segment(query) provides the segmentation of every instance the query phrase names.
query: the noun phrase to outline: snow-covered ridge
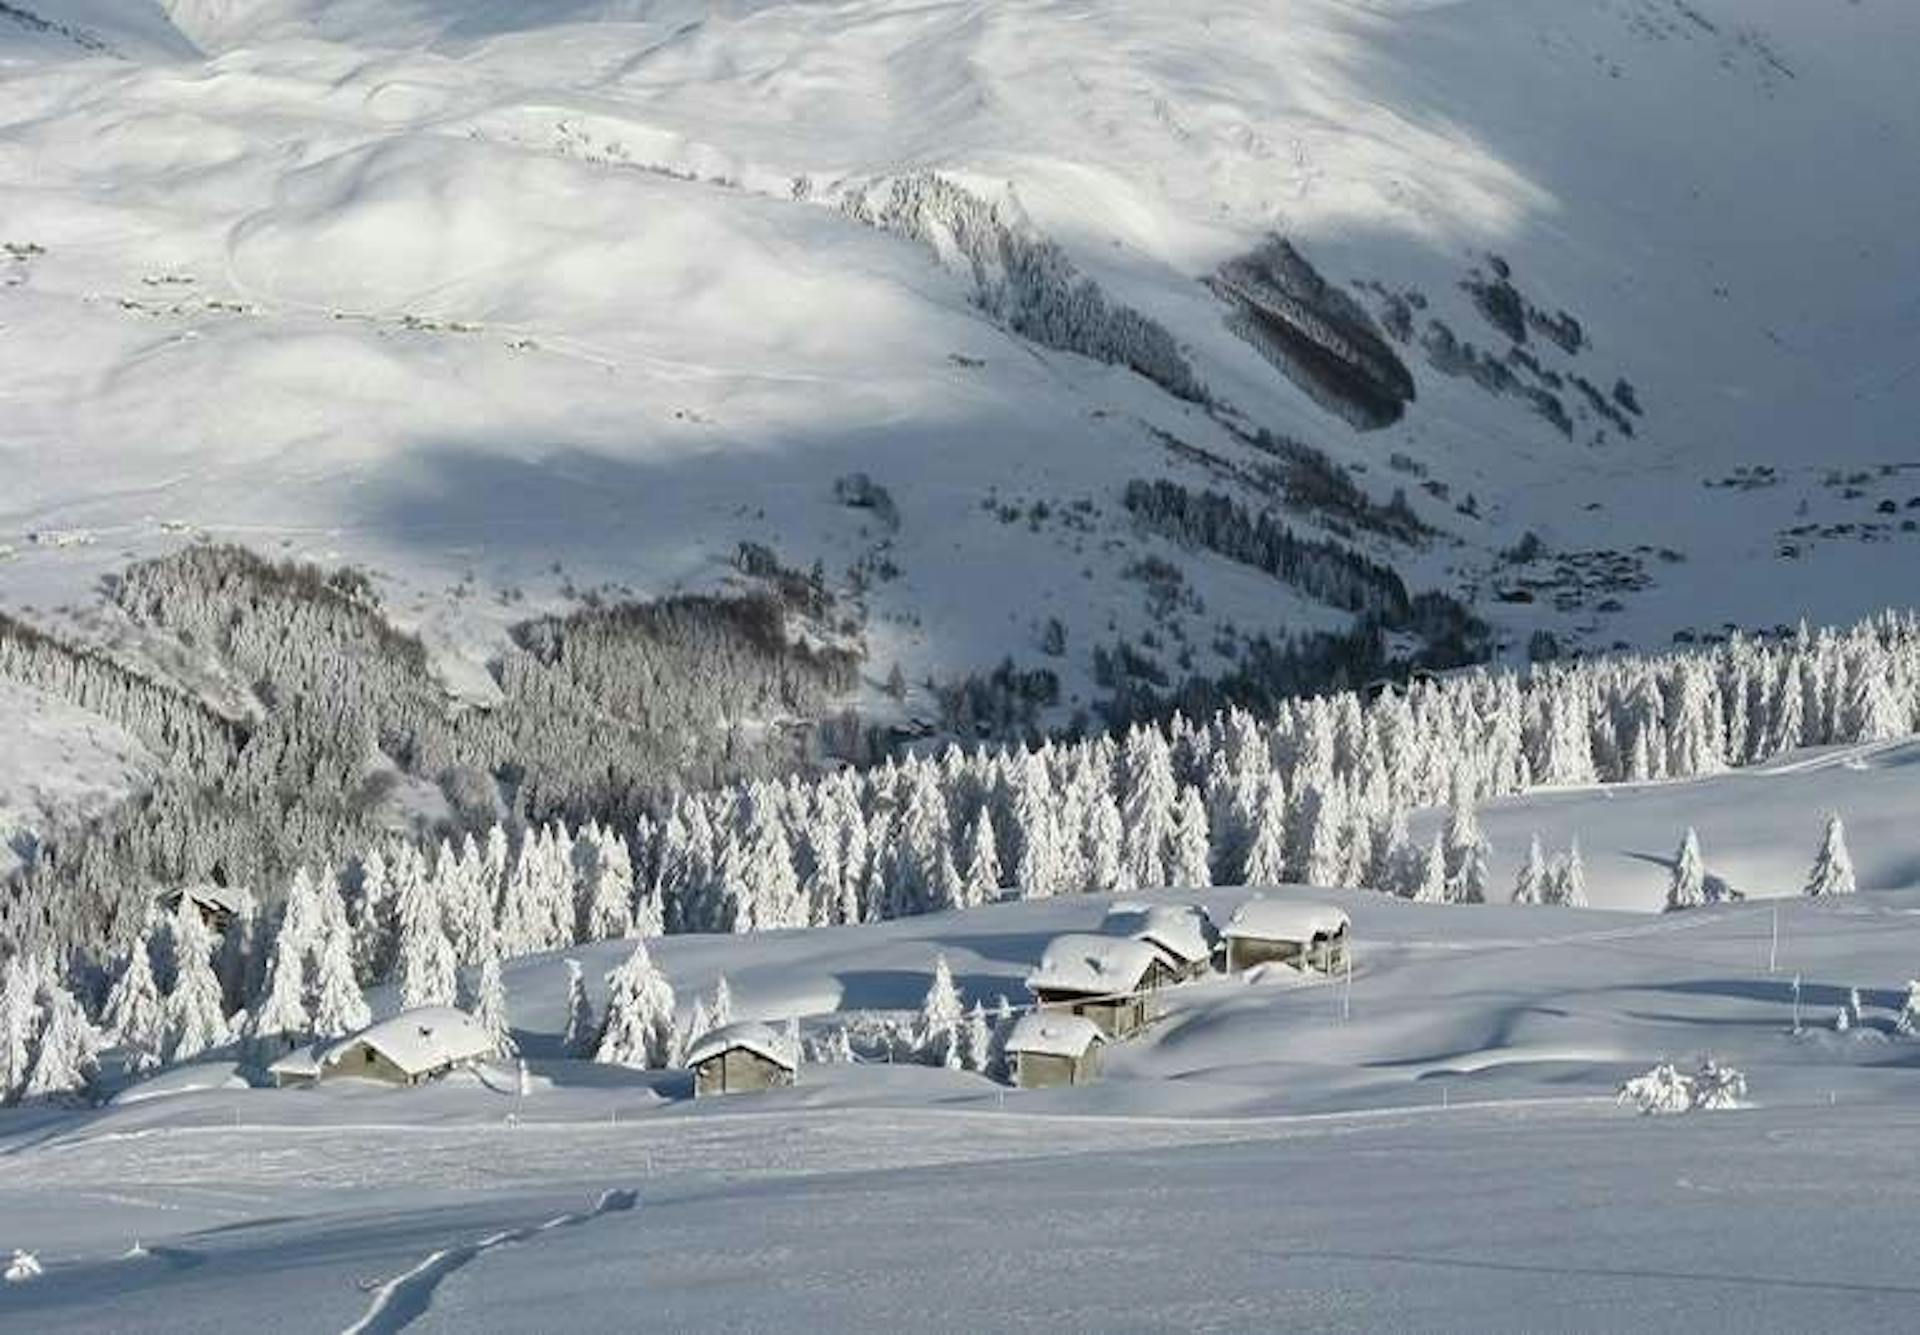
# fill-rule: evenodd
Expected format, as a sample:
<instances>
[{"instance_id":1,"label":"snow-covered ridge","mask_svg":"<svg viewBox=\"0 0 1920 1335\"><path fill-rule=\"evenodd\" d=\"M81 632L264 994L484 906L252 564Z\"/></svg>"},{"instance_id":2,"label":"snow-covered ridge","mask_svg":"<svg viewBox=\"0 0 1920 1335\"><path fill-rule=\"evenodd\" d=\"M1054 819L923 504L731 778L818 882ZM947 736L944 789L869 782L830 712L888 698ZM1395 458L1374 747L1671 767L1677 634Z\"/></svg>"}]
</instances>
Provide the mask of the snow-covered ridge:
<instances>
[{"instance_id":1,"label":"snow-covered ridge","mask_svg":"<svg viewBox=\"0 0 1920 1335\"><path fill-rule=\"evenodd\" d=\"M448 588L561 602L567 589L712 587L723 556L747 538L836 575L869 559L898 574L873 586L875 659L914 681L1037 656L1059 622L1064 715L1095 695L1093 647L1168 631L1128 574L1146 555L1178 567L1204 614L1179 613L1194 670L1217 676L1234 662L1210 621L1265 634L1341 623L1236 564L1138 537L1115 501L1132 478L1224 486L1261 508L1255 427L1321 447L1382 504L1398 486L1443 539L1426 551L1359 542L1408 578L1490 602L1516 651L1536 628L1591 646L1656 640L1689 625L1847 618L1895 600L1909 545L1897 456L1911 402L1900 291L1915 262L1897 223L1917 126L1896 89L1914 18L1895 6L1849 6L1828 21L1780 2L1391 6L1213 0L1194 13L1123 0L1084 6L344 2L180 0L170 20L214 56L130 62L43 51L10 71L0 101L0 180L9 194L4 335L34 349L7 386L22 495L0 518L10 602L58 603L120 559L202 532L387 572L409 617L482 659L501 618ZM1234 334L1231 305L1204 283L1278 236L1379 325L1415 386L1403 420L1361 433ZM1018 264L1085 279L1033 306L942 227L905 227L954 261L820 207L903 182L944 182L1019 219ZM885 548L830 498L831 478L858 470L890 490L901 521ZM165 24L153 6L35 0L50 21ZM1531 570L1492 558L1531 528L1549 545ZM1563 344L1510 311L1577 320L1583 338ZM1201 387L1232 416L1213 421L1184 398ZM1753 235L1721 244L1729 215Z\"/></svg>"}]
</instances>

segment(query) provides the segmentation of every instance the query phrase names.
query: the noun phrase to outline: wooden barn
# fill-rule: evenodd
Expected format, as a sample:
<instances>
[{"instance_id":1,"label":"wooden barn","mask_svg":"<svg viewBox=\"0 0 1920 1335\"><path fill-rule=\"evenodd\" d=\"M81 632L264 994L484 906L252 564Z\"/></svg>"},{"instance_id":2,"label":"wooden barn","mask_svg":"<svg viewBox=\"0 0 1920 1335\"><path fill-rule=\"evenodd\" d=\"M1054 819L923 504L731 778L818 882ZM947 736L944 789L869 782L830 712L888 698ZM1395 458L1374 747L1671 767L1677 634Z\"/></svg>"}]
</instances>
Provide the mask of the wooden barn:
<instances>
[{"instance_id":1,"label":"wooden barn","mask_svg":"<svg viewBox=\"0 0 1920 1335\"><path fill-rule=\"evenodd\" d=\"M1097 1078L1101 1045L1107 1040L1097 1024L1084 1016L1044 1009L1028 1012L1016 1022L1004 1045L1013 1084L1021 1088L1043 1088L1078 1085Z\"/></svg>"},{"instance_id":2,"label":"wooden barn","mask_svg":"<svg viewBox=\"0 0 1920 1335\"><path fill-rule=\"evenodd\" d=\"M696 1097L755 1091L792 1086L796 1080L798 1057L793 1041L762 1022L745 1021L715 1029L698 1039L688 1051L687 1064L694 1072Z\"/></svg>"},{"instance_id":3,"label":"wooden barn","mask_svg":"<svg viewBox=\"0 0 1920 1335\"><path fill-rule=\"evenodd\" d=\"M344 1077L410 1087L495 1054L493 1042L469 1014L451 1007L424 1007L402 1013L330 1043L300 1048L267 1068L278 1087L304 1087Z\"/></svg>"},{"instance_id":4,"label":"wooden barn","mask_svg":"<svg viewBox=\"0 0 1920 1335\"><path fill-rule=\"evenodd\" d=\"M1331 974L1348 966L1350 948L1350 920L1342 909L1322 904L1255 898L1243 903L1223 930L1228 973L1238 973L1263 964L1280 963L1304 972Z\"/></svg>"},{"instance_id":5,"label":"wooden barn","mask_svg":"<svg viewBox=\"0 0 1920 1335\"><path fill-rule=\"evenodd\" d=\"M1140 1029L1154 1013L1147 993L1176 980L1153 947L1142 941L1103 935L1075 933L1056 938L1045 951L1038 967L1025 981L1039 1005L1067 1011L1093 1021L1110 1038L1122 1038Z\"/></svg>"}]
</instances>

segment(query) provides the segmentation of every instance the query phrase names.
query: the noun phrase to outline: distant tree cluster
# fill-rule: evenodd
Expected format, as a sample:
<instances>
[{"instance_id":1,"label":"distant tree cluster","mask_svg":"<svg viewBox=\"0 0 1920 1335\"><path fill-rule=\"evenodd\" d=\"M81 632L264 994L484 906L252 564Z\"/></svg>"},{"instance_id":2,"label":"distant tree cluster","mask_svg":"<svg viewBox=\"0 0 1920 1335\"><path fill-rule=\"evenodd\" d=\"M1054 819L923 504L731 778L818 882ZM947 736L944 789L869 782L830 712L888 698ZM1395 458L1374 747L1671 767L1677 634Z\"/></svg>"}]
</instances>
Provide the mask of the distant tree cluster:
<instances>
[{"instance_id":1,"label":"distant tree cluster","mask_svg":"<svg viewBox=\"0 0 1920 1335\"><path fill-rule=\"evenodd\" d=\"M1031 225L937 173L923 172L891 178L852 193L842 202L843 211L860 222L920 241L942 257L957 256L969 267L980 307L1017 333L1043 345L1131 369L1181 399L1205 404L1209 395L1168 329L1131 307L1108 300L1096 282L1082 274L1058 244L1036 233Z\"/></svg>"},{"instance_id":2,"label":"distant tree cluster","mask_svg":"<svg viewBox=\"0 0 1920 1335\"><path fill-rule=\"evenodd\" d=\"M1373 615L1392 627L1406 622L1412 602L1403 581L1391 567L1368 559L1332 540L1302 538L1268 513L1253 513L1227 493L1193 490L1172 481L1134 479L1123 492L1126 508L1148 527L1186 545L1202 547L1265 572L1299 589L1311 599L1348 611Z\"/></svg>"},{"instance_id":3,"label":"distant tree cluster","mask_svg":"<svg viewBox=\"0 0 1920 1335\"><path fill-rule=\"evenodd\" d=\"M27 877L0 891L0 935L54 947L124 937L140 924L152 887L205 880L230 885L282 885L297 865L335 866L379 836L385 794L403 777L440 786L459 824L480 830L504 813L526 822L637 819L673 789L792 768L808 754L810 726L857 685L858 657L804 631L818 586L782 570L772 593L617 605L523 623L493 668L500 698L486 705L455 700L437 676L422 645L386 620L362 576L270 562L236 547L200 546L128 569L113 591L128 616L206 654L253 691L258 716L230 721L179 689L157 684L97 653L73 648L0 619L0 673L93 709L125 726L171 764L155 785L88 827L54 837Z\"/></svg>"}]
</instances>

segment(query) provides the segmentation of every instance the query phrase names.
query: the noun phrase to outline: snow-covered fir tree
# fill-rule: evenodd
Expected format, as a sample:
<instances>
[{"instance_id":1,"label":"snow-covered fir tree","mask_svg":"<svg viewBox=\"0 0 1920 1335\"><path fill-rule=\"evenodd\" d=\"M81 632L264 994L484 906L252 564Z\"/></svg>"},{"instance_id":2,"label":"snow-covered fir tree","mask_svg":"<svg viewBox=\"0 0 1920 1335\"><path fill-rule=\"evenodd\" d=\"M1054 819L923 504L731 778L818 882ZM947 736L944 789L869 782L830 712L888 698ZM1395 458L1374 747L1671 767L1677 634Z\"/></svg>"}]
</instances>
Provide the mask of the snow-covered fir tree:
<instances>
[{"instance_id":1,"label":"snow-covered fir tree","mask_svg":"<svg viewBox=\"0 0 1920 1335\"><path fill-rule=\"evenodd\" d=\"M1438 904L1447 902L1448 890L1444 832L1436 831L1425 855L1420 862L1416 879L1412 883L1409 898L1418 903Z\"/></svg>"},{"instance_id":2,"label":"snow-covered fir tree","mask_svg":"<svg viewBox=\"0 0 1920 1335\"><path fill-rule=\"evenodd\" d=\"M0 968L0 1104L11 1103L25 1086L32 1062L33 1048L43 1023L43 1011L38 998L38 970L32 962L19 955L12 955Z\"/></svg>"},{"instance_id":3,"label":"snow-covered fir tree","mask_svg":"<svg viewBox=\"0 0 1920 1335\"><path fill-rule=\"evenodd\" d=\"M921 1008L915 1035L915 1046L923 1062L959 1070L962 1063L960 1030L964 1019L963 1002L955 984L945 954L936 956L933 977Z\"/></svg>"},{"instance_id":4,"label":"snow-covered fir tree","mask_svg":"<svg viewBox=\"0 0 1920 1335\"><path fill-rule=\"evenodd\" d=\"M1578 838L1574 836L1567 852L1555 861L1551 877L1551 902L1565 907L1588 908L1584 863Z\"/></svg>"},{"instance_id":5,"label":"snow-covered fir tree","mask_svg":"<svg viewBox=\"0 0 1920 1335\"><path fill-rule=\"evenodd\" d=\"M371 1022L370 1008L355 976L351 952L352 937L342 917L336 924L324 918L321 934L316 944L312 968L312 1034L323 1039L340 1037L364 1028Z\"/></svg>"},{"instance_id":6,"label":"snow-covered fir tree","mask_svg":"<svg viewBox=\"0 0 1920 1335\"><path fill-rule=\"evenodd\" d=\"M637 942L630 957L607 975L609 993L600 1040L593 1058L598 1062L647 1069L663 1069L672 1064L678 1043L675 1020L675 997L672 987L653 962L644 942Z\"/></svg>"},{"instance_id":7,"label":"snow-covered fir tree","mask_svg":"<svg viewBox=\"0 0 1920 1335\"><path fill-rule=\"evenodd\" d=\"M630 935L634 929L633 911L634 889L631 858L624 840L612 832L591 824L575 844L574 858L579 889L578 938L587 941L618 939Z\"/></svg>"},{"instance_id":8,"label":"snow-covered fir tree","mask_svg":"<svg viewBox=\"0 0 1920 1335\"><path fill-rule=\"evenodd\" d=\"M984 804L971 823L967 840L967 860L962 876L966 906L976 906L991 902L997 895L1000 887L1001 871L990 811Z\"/></svg>"},{"instance_id":9,"label":"snow-covered fir tree","mask_svg":"<svg viewBox=\"0 0 1920 1335\"><path fill-rule=\"evenodd\" d=\"M976 1073L987 1074L993 1059L992 1027L982 1004L977 999L967 1014L960 1030L960 1057L963 1068Z\"/></svg>"},{"instance_id":10,"label":"snow-covered fir tree","mask_svg":"<svg viewBox=\"0 0 1920 1335\"><path fill-rule=\"evenodd\" d=\"M186 1062L228 1042L231 1036L224 1009L223 991L212 962L217 942L189 898L183 895L176 911L169 920L176 978L165 1002L167 1031L166 1060L170 1063Z\"/></svg>"},{"instance_id":11,"label":"snow-covered fir tree","mask_svg":"<svg viewBox=\"0 0 1920 1335\"><path fill-rule=\"evenodd\" d=\"M511 1034L507 998L497 946L488 947L478 967L472 1010L475 1024L490 1038L494 1055L504 1058L518 1055L517 1045Z\"/></svg>"},{"instance_id":12,"label":"snow-covered fir tree","mask_svg":"<svg viewBox=\"0 0 1920 1335\"><path fill-rule=\"evenodd\" d=\"M125 1068L131 1074L144 1074L160 1065L166 1045L166 1024L164 1003L152 969L150 932L142 931L132 944L110 991L102 1016L102 1026L112 1042L122 1050ZM0 1068L0 1091L5 1087L5 1070Z\"/></svg>"},{"instance_id":13,"label":"snow-covered fir tree","mask_svg":"<svg viewBox=\"0 0 1920 1335\"><path fill-rule=\"evenodd\" d=\"M458 996L458 960L447 933L437 889L418 859L410 859L397 871L395 888L398 949L396 973L402 1010L431 1006L453 1006Z\"/></svg>"},{"instance_id":14,"label":"snow-covered fir tree","mask_svg":"<svg viewBox=\"0 0 1920 1335\"><path fill-rule=\"evenodd\" d=\"M256 1066L265 1067L315 1033L307 977L306 911L294 908L292 900L271 948L263 992L257 1004L249 1013L245 1037L251 1050L250 1057Z\"/></svg>"},{"instance_id":15,"label":"snow-covered fir tree","mask_svg":"<svg viewBox=\"0 0 1920 1335\"><path fill-rule=\"evenodd\" d=\"M1199 789L1189 786L1183 790L1177 809L1178 815L1173 835L1169 868L1170 883L1177 886L1203 888L1212 885L1211 859L1208 818L1204 801Z\"/></svg>"},{"instance_id":16,"label":"snow-covered fir tree","mask_svg":"<svg viewBox=\"0 0 1920 1335\"><path fill-rule=\"evenodd\" d=\"M1240 883L1255 886L1269 886L1283 884L1287 878L1287 835L1288 815L1285 785L1277 771L1266 775L1258 785L1246 853L1240 869Z\"/></svg>"},{"instance_id":17,"label":"snow-covered fir tree","mask_svg":"<svg viewBox=\"0 0 1920 1335\"><path fill-rule=\"evenodd\" d=\"M39 1036L31 1067L19 1097L26 1099L78 1095L92 1087L98 1075L98 1054L103 1042L80 1004L68 990L42 975L40 993L46 1019Z\"/></svg>"},{"instance_id":18,"label":"snow-covered fir tree","mask_svg":"<svg viewBox=\"0 0 1920 1335\"><path fill-rule=\"evenodd\" d=\"M1704 864L1699 840L1695 829L1688 827L1676 855L1665 904L1666 911L1680 911L1705 905L1708 901Z\"/></svg>"},{"instance_id":19,"label":"snow-covered fir tree","mask_svg":"<svg viewBox=\"0 0 1920 1335\"><path fill-rule=\"evenodd\" d=\"M731 989L728 979L723 973L717 977L712 998L707 1007L707 1028L716 1029L732 1024L734 1020L733 1005Z\"/></svg>"},{"instance_id":20,"label":"snow-covered fir tree","mask_svg":"<svg viewBox=\"0 0 1920 1335\"><path fill-rule=\"evenodd\" d=\"M1531 836L1527 858L1517 876L1512 902L1521 905L1538 905L1548 902L1551 891L1549 872L1538 831Z\"/></svg>"},{"instance_id":21,"label":"snow-covered fir tree","mask_svg":"<svg viewBox=\"0 0 1920 1335\"><path fill-rule=\"evenodd\" d=\"M598 1046L599 1028L587 988L582 967L578 960L570 958L565 961L568 973L567 1011L563 1037L563 1049L569 1057L590 1058Z\"/></svg>"},{"instance_id":22,"label":"snow-covered fir tree","mask_svg":"<svg viewBox=\"0 0 1920 1335\"><path fill-rule=\"evenodd\" d=\"M1452 801L1446 830L1447 896L1450 902L1477 904L1485 901L1489 878L1490 849L1476 817L1471 782L1463 770L1456 770L1452 786Z\"/></svg>"},{"instance_id":23,"label":"snow-covered fir tree","mask_svg":"<svg viewBox=\"0 0 1920 1335\"><path fill-rule=\"evenodd\" d=\"M1854 894L1856 889L1856 876L1846 843L1842 819L1836 812L1827 817L1822 844L1806 883L1805 892L1808 896L1819 897Z\"/></svg>"}]
</instances>

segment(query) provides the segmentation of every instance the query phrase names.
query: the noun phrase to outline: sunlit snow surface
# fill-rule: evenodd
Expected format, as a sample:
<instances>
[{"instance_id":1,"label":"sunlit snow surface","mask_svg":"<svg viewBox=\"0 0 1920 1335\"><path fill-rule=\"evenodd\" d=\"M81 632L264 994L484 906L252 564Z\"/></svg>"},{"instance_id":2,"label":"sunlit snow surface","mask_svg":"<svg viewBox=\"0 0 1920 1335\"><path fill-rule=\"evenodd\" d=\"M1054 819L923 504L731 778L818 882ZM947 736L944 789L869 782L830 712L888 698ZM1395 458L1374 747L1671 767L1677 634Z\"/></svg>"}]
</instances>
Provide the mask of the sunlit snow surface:
<instances>
[{"instance_id":1,"label":"sunlit snow surface","mask_svg":"<svg viewBox=\"0 0 1920 1335\"><path fill-rule=\"evenodd\" d=\"M908 680L1033 655L1048 616L1069 630L1065 691L1085 703L1091 645L1152 624L1124 567L1161 543L1133 538L1117 493L1135 475L1218 481L1164 448L1156 429L1245 465L1258 456L1139 377L1025 343L982 317L965 274L914 243L856 226L827 201L858 181L937 170L1028 218L1107 289L1172 329L1203 380L1249 422L1299 436L1358 466L1380 500L1396 485L1463 545L1385 552L1414 582L1490 593L1489 556L1532 527L1560 551L1661 546L1681 554L1617 612L1494 606L1507 626L1657 643L1682 626L1844 619L1905 599L1920 534L1810 539L1793 561L1775 556L1785 527L1880 522L1876 505L1920 494L1920 475L1873 471L1914 458L1920 324L1913 302L1920 109L1905 87L1920 20L1912 6L1756 0L1352 4L1328 0L954 4L442 0L34 0L11 8L95 37L122 59L0 16L0 241L41 250L0 258L1 597L9 606L69 599L103 570L199 534L390 573L396 614L480 655L501 621L609 581L645 595L716 584L743 537L838 576L881 536L831 500L831 479L859 467L891 489L904 521L890 557L903 573L874 591L873 662L903 661ZM1564 369L1631 378L1648 410L1637 439L1571 443L1519 405L1436 373L1409 347L1421 397L1404 423L1364 436L1317 408L1229 332L1203 277L1274 230L1292 237L1335 282L1418 289L1461 336L1500 349L1458 283L1497 251L1531 300L1578 315L1593 346ZM1192 638L1207 669L1215 621L1272 632L1339 622L1263 577L1202 553L1179 557L1207 608ZM1093 502L1091 529L1003 522L983 502ZM1755 491L1701 485L1764 462L1781 481ZM1444 503L1387 464L1397 452L1452 488ZM1870 474L1862 496L1824 485L1828 469Z\"/></svg>"},{"instance_id":2,"label":"sunlit snow surface","mask_svg":"<svg viewBox=\"0 0 1920 1335\"><path fill-rule=\"evenodd\" d=\"M1342 906L1353 916L1357 967L1350 984L1214 979L1178 990L1147 1034L1110 1048L1103 1080L1075 1090L1007 1091L974 1075L901 1065L804 1066L795 1090L692 1102L685 1074L627 1072L558 1058L568 972L560 955L517 960L506 972L531 1091L506 1068L402 1092L348 1081L316 1091L241 1090L218 1064L171 1071L96 1113L0 1113L0 1247L35 1251L46 1273L0 1290L0 1326L25 1330L228 1329L345 1330L711 1329L998 1330L1704 1330L1901 1329L1915 1300L1905 1243L1920 1187L1905 1165L1920 1133L1920 1040L1893 1032L1920 949L1920 888L1897 850L1916 846L1851 789L1816 790L1816 775L1872 773L1888 806L1915 798L1911 744L1866 760L1829 753L1836 766L1661 786L1668 820L1700 826L1710 874L1727 869L1712 832L1734 798L1781 833L1741 855L1748 903L1681 914L1415 905L1369 893L1290 889L1270 893ZM1108 896L1028 902L864 927L654 942L685 1008L725 972L739 1013L829 1029L846 1011L911 1011L943 952L968 1000L1011 996L1053 935L1099 929ZM1636 857L1642 834L1605 790L1505 807L1486 826L1577 825L1600 902L1645 907L1660 896L1665 869ZM1748 1074L1751 1107L1654 1119L1614 1104L1617 1085L1663 1059L1691 1069L1707 1054ZM1847 811L1864 892L1815 904L1797 895L1817 842L1823 797ZM610 942L573 951L597 982L626 952ZM1836 1034L1831 1017L1858 987L1865 1023ZM1195 895L1222 921L1247 892L1222 888Z\"/></svg>"}]
</instances>

